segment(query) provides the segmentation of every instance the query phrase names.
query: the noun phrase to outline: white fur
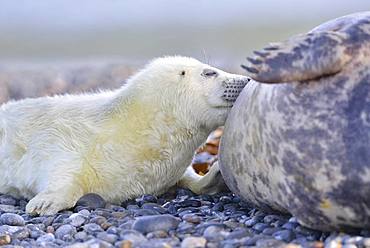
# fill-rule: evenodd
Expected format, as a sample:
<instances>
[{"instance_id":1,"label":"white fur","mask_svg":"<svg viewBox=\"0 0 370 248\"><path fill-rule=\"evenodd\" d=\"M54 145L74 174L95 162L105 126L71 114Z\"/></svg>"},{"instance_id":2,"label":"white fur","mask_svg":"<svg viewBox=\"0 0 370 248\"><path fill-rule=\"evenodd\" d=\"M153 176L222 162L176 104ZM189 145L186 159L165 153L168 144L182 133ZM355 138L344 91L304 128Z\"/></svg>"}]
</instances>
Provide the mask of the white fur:
<instances>
[{"instance_id":1,"label":"white fur","mask_svg":"<svg viewBox=\"0 0 370 248\"><path fill-rule=\"evenodd\" d=\"M31 199L26 208L27 212L41 214L53 214L60 210L72 207L81 196L89 192L97 193L110 202L119 202L143 194L161 194L176 183L184 173L192 158L194 150L203 142L211 131L224 123L231 105L221 98L224 89L222 83L226 79L242 77L218 70L191 58L179 57L167 57L154 60L144 69L129 80L126 85L117 90L93 94L47 97L10 102L0 108L0 192L21 196ZM201 75L204 68L211 68L220 74L216 77L208 78ZM185 70L185 75L180 74Z\"/></svg>"}]
</instances>

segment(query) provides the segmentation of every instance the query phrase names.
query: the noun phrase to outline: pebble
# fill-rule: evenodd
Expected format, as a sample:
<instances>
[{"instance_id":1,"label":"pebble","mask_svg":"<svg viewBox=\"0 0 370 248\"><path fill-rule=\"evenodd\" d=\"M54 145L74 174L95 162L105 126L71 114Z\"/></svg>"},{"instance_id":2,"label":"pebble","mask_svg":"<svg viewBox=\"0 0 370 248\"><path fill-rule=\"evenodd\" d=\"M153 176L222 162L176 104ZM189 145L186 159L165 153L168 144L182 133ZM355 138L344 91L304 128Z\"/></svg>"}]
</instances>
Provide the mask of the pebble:
<instances>
[{"instance_id":1,"label":"pebble","mask_svg":"<svg viewBox=\"0 0 370 248\"><path fill-rule=\"evenodd\" d=\"M74 235L74 238L78 240L83 241L87 239L88 235L85 231L81 231L77 233Z\"/></svg>"},{"instance_id":2,"label":"pebble","mask_svg":"<svg viewBox=\"0 0 370 248\"><path fill-rule=\"evenodd\" d=\"M159 230L163 230L168 231L175 228L179 225L180 221L181 220L171 215L166 214L164 215L160 215L150 216L140 217L136 220L134 222L132 228L142 233L146 233L155 231Z\"/></svg>"},{"instance_id":3,"label":"pebble","mask_svg":"<svg viewBox=\"0 0 370 248\"><path fill-rule=\"evenodd\" d=\"M81 226L85 223L86 223L86 222L88 218L86 215L83 215L79 213L75 213L71 215L68 219L70 220L70 224L76 227L80 227Z\"/></svg>"},{"instance_id":4,"label":"pebble","mask_svg":"<svg viewBox=\"0 0 370 248\"><path fill-rule=\"evenodd\" d=\"M278 240L281 240L286 242L290 242L295 238L295 234L290 230L281 230L283 231L278 231L274 233L273 232L273 237Z\"/></svg>"},{"instance_id":5,"label":"pebble","mask_svg":"<svg viewBox=\"0 0 370 248\"><path fill-rule=\"evenodd\" d=\"M109 234L105 232L101 232L97 234L97 238L99 239L107 242L113 244L117 241L118 237L117 235L113 234Z\"/></svg>"},{"instance_id":6,"label":"pebble","mask_svg":"<svg viewBox=\"0 0 370 248\"><path fill-rule=\"evenodd\" d=\"M10 205L12 206L16 205L17 201L16 199L9 195L1 195L0 198L0 204L6 205Z\"/></svg>"},{"instance_id":7,"label":"pebble","mask_svg":"<svg viewBox=\"0 0 370 248\"><path fill-rule=\"evenodd\" d=\"M182 219L185 221L192 223L197 224L201 223L202 219L201 217L195 214L186 214L182 216Z\"/></svg>"},{"instance_id":8,"label":"pebble","mask_svg":"<svg viewBox=\"0 0 370 248\"><path fill-rule=\"evenodd\" d=\"M260 222L261 222L262 219L263 221L263 217L259 216L253 216L253 217L247 220L246 220L244 224L248 227L251 227Z\"/></svg>"},{"instance_id":9,"label":"pebble","mask_svg":"<svg viewBox=\"0 0 370 248\"><path fill-rule=\"evenodd\" d=\"M84 231L88 233L89 234L94 234L99 232L103 232L104 231L101 226L95 223L89 223L85 225L84 226Z\"/></svg>"},{"instance_id":10,"label":"pebble","mask_svg":"<svg viewBox=\"0 0 370 248\"><path fill-rule=\"evenodd\" d=\"M53 242L55 240L55 236L53 234L49 233L43 235L39 237L38 237L36 241L40 243L46 242L45 243Z\"/></svg>"},{"instance_id":11,"label":"pebble","mask_svg":"<svg viewBox=\"0 0 370 248\"><path fill-rule=\"evenodd\" d=\"M207 240L205 238L201 237L186 237L181 243L181 248L201 248L206 247Z\"/></svg>"},{"instance_id":12,"label":"pebble","mask_svg":"<svg viewBox=\"0 0 370 248\"><path fill-rule=\"evenodd\" d=\"M73 226L69 224L67 224L60 226L55 232L55 236L57 239L61 239L68 238L73 235L76 234L76 228Z\"/></svg>"},{"instance_id":13,"label":"pebble","mask_svg":"<svg viewBox=\"0 0 370 248\"><path fill-rule=\"evenodd\" d=\"M10 244L11 240L11 236L7 234L3 234L1 235L0 236L0 246L1 246L5 245Z\"/></svg>"},{"instance_id":14,"label":"pebble","mask_svg":"<svg viewBox=\"0 0 370 248\"><path fill-rule=\"evenodd\" d=\"M261 232L265 229L269 227L269 225L265 223L256 223L253 227L254 230Z\"/></svg>"},{"instance_id":15,"label":"pebble","mask_svg":"<svg viewBox=\"0 0 370 248\"><path fill-rule=\"evenodd\" d=\"M247 229L243 228L238 228L240 229L237 229L233 231L227 235L226 239L241 239L243 238L252 236L251 232Z\"/></svg>"},{"instance_id":16,"label":"pebble","mask_svg":"<svg viewBox=\"0 0 370 248\"><path fill-rule=\"evenodd\" d=\"M81 197L77 202L75 206L76 207L80 206L81 207L87 207L91 209L104 208L106 204L106 202L100 195L92 193L88 193Z\"/></svg>"},{"instance_id":17,"label":"pebble","mask_svg":"<svg viewBox=\"0 0 370 248\"><path fill-rule=\"evenodd\" d=\"M284 243L284 242L272 238L268 238L266 239L260 239L256 241L256 247L265 248L273 248L280 247L285 244Z\"/></svg>"},{"instance_id":18,"label":"pebble","mask_svg":"<svg viewBox=\"0 0 370 248\"><path fill-rule=\"evenodd\" d=\"M19 226L23 226L25 225L25 221L22 216L18 215L19 214L9 213L5 213L0 216L0 222L2 225Z\"/></svg>"},{"instance_id":19,"label":"pebble","mask_svg":"<svg viewBox=\"0 0 370 248\"><path fill-rule=\"evenodd\" d=\"M329 234L303 227L298 222L296 218L283 215L267 213L253 208L239 198L230 193L226 193L211 195L197 195L186 189L179 189L170 191L162 196L144 195L135 199L125 201L120 205L108 204L100 197L94 194L88 194L81 198L77 206L71 211L63 211L53 216L30 216L24 212L27 201L0 194L0 245L13 245L17 247L48 247L52 248L65 247L79 248L86 247L154 248L187 247L228 248L252 246L259 247L284 247L288 248L309 247L319 248L326 247L341 247L345 248L364 247L370 247L370 232L365 229L353 234L334 233Z\"/></svg>"},{"instance_id":20,"label":"pebble","mask_svg":"<svg viewBox=\"0 0 370 248\"><path fill-rule=\"evenodd\" d=\"M120 239L127 240L128 240L133 244L137 245L139 244L147 241L147 238L141 233L137 231L133 230L125 230L127 231L123 231L120 235Z\"/></svg>"}]
</instances>

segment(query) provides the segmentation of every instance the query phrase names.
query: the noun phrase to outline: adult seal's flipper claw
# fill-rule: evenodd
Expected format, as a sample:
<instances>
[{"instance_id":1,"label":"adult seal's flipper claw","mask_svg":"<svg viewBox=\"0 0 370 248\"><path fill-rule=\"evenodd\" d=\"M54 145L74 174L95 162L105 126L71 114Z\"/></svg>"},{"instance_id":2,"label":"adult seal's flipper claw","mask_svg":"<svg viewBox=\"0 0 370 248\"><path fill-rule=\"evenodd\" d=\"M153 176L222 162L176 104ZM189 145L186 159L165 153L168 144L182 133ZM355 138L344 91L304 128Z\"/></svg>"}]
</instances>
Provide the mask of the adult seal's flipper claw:
<instances>
[{"instance_id":1,"label":"adult seal's flipper claw","mask_svg":"<svg viewBox=\"0 0 370 248\"><path fill-rule=\"evenodd\" d=\"M278 83L296 81L302 81L309 80L336 73L340 71L351 58L350 52L344 44L347 38L346 34L340 32L330 31L320 31L296 36L284 42L272 44L266 47L261 51L254 52L254 56L247 58L247 64L242 66L252 78L258 81L266 83Z\"/></svg>"}]
</instances>

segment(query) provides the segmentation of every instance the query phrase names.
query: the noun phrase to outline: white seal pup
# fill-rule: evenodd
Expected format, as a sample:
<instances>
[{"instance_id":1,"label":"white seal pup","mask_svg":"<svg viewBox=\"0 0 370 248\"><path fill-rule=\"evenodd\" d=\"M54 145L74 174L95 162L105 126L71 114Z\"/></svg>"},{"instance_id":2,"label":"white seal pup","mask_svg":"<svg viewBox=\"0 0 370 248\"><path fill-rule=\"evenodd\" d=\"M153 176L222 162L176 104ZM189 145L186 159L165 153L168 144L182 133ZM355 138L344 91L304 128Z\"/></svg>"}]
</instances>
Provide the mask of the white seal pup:
<instances>
[{"instance_id":1,"label":"white seal pup","mask_svg":"<svg viewBox=\"0 0 370 248\"><path fill-rule=\"evenodd\" d=\"M73 207L78 199L83 195L90 192L99 194L107 201L115 203L144 194L161 194L184 177L180 183L195 191L202 192L200 188L212 181L206 177L201 179L189 170L184 174L196 149L216 127L223 125L230 109L242 89L250 78L225 72L188 57L166 57L156 59L135 75L120 89L93 94L47 97L10 102L0 107L0 172L0 192L31 199L26 207L26 212L33 214L48 215ZM208 177L218 174L213 171Z\"/></svg>"}]
</instances>

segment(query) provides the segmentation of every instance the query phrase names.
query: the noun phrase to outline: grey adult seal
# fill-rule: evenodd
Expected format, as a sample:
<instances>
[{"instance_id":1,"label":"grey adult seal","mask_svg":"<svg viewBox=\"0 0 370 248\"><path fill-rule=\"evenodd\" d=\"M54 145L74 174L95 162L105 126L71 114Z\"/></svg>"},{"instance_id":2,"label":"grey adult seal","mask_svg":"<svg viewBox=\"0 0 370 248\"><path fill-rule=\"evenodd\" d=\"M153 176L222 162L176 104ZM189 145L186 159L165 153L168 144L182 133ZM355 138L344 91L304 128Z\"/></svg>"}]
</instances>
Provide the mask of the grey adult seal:
<instances>
[{"instance_id":1,"label":"grey adult seal","mask_svg":"<svg viewBox=\"0 0 370 248\"><path fill-rule=\"evenodd\" d=\"M258 82L250 82L243 91L229 116L221 143L220 160L221 171L229 187L246 200L258 207L288 212L297 217L301 223L312 228L324 230L342 229L347 227L370 228L370 12L362 12L342 17L323 24L306 34L296 36L284 42L270 45L255 54L244 67L252 78Z\"/></svg>"}]
</instances>

